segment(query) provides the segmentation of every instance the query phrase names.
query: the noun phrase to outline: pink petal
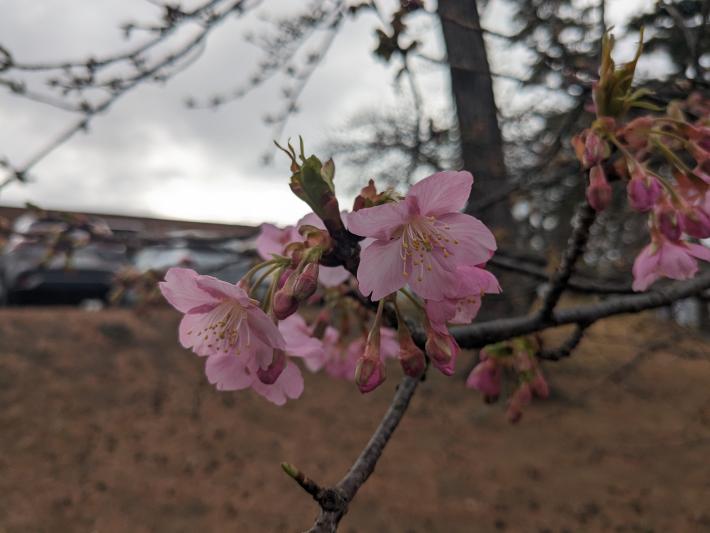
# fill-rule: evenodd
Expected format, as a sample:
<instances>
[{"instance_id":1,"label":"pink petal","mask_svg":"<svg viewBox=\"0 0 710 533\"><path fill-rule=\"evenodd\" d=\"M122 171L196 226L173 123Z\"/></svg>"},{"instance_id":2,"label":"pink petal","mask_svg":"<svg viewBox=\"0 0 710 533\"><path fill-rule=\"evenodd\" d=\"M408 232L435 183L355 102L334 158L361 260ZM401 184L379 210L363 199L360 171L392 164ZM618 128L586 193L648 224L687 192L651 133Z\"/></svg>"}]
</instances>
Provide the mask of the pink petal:
<instances>
[{"instance_id":1,"label":"pink petal","mask_svg":"<svg viewBox=\"0 0 710 533\"><path fill-rule=\"evenodd\" d=\"M695 257L704 261L710 262L710 248L703 245L690 243L687 245L689 249L690 254Z\"/></svg>"},{"instance_id":2,"label":"pink petal","mask_svg":"<svg viewBox=\"0 0 710 533\"><path fill-rule=\"evenodd\" d=\"M302 394L304 387L303 378L300 371L296 365L289 361L286 366L275 383L271 385L264 384L257 380L253 382L252 386L253 390L273 403L279 406L285 404L287 398L296 399Z\"/></svg>"},{"instance_id":3,"label":"pink petal","mask_svg":"<svg viewBox=\"0 0 710 533\"><path fill-rule=\"evenodd\" d=\"M322 359L324 349L322 341L316 338L312 337L304 320L299 314L294 314L279 323L278 327L284 338L286 343L286 352L290 355L310 359Z\"/></svg>"},{"instance_id":4,"label":"pink petal","mask_svg":"<svg viewBox=\"0 0 710 533\"><path fill-rule=\"evenodd\" d=\"M452 239L458 240L458 244L451 243L447 248L452 257L456 265L477 265L488 261L497 247L495 238L489 229L479 220L469 215L458 213L452 213L439 217L439 220L449 226L448 233Z\"/></svg>"},{"instance_id":5,"label":"pink petal","mask_svg":"<svg viewBox=\"0 0 710 533\"><path fill-rule=\"evenodd\" d=\"M634 291L644 291L661 276L657 271L658 261L660 257L658 253L653 253L653 244L649 244L641 251L635 260L632 270L634 281L632 287Z\"/></svg>"},{"instance_id":6,"label":"pink petal","mask_svg":"<svg viewBox=\"0 0 710 533\"><path fill-rule=\"evenodd\" d=\"M437 301L427 300L425 305L426 315L430 322L438 324L445 324L455 316L456 312L456 304L455 300L449 299L445 299Z\"/></svg>"},{"instance_id":7,"label":"pink petal","mask_svg":"<svg viewBox=\"0 0 710 533\"><path fill-rule=\"evenodd\" d=\"M423 298L437 301L443 299L457 289L459 282L451 255L447 258L438 250L426 255L425 259L426 265L414 266L412 256L408 256L407 261L407 270L409 273L407 280L409 285L416 294Z\"/></svg>"},{"instance_id":8,"label":"pink petal","mask_svg":"<svg viewBox=\"0 0 710 533\"><path fill-rule=\"evenodd\" d=\"M401 201L399 202L389 203L369 208L365 208L349 214L347 218L348 230L357 235L385 240L389 240L396 231L407 221L409 214L409 207L407 202Z\"/></svg>"},{"instance_id":9,"label":"pink petal","mask_svg":"<svg viewBox=\"0 0 710 533\"><path fill-rule=\"evenodd\" d=\"M350 277L350 273L342 266L334 267L330 267L320 266L318 281L326 287L334 287L339 285L344 282Z\"/></svg>"},{"instance_id":10,"label":"pink petal","mask_svg":"<svg viewBox=\"0 0 710 533\"><path fill-rule=\"evenodd\" d=\"M283 350L287 347L284 339L278 328L274 323L260 308L255 307L247 310L247 319L250 335L254 335L262 342L270 347Z\"/></svg>"},{"instance_id":11,"label":"pink petal","mask_svg":"<svg viewBox=\"0 0 710 533\"><path fill-rule=\"evenodd\" d=\"M431 175L412 186L407 196L416 197L421 213L427 216L436 216L447 213L457 212L464 208L468 200L473 182L473 176L467 171L445 171Z\"/></svg>"},{"instance_id":12,"label":"pink petal","mask_svg":"<svg viewBox=\"0 0 710 533\"><path fill-rule=\"evenodd\" d=\"M205 315L185 314L182 319L179 326L179 340L181 345L185 348L192 349L197 355L204 356L210 355L216 352L215 347L210 348L207 341L199 333L209 327L210 323L209 317Z\"/></svg>"},{"instance_id":13,"label":"pink petal","mask_svg":"<svg viewBox=\"0 0 710 533\"><path fill-rule=\"evenodd\" d=\"M286 243L288 243L293 235L293 226L288 226L282 229L268 223L263 223L260 228L260 232L256 239L255 243L257 251L261 258L267 260L272 258L272 254L280 254L282 253Z\"/></svg>"},{"instance_id":14,"label":"pink petal","mask_svg":"<svg viewBox=\"0 0 710 533\"><path fill-rule=\"evenodd\" d=\"M255 378L245 367L242 359L233 355L213 355L208 358L205 366L205 370L208 380L211 384L216 385L217 390L223 391L240 390L247 388L254 382Z\"/></svg>"},{"instance_id":15,"label":"pink petal","mask_svg":"<svg viewBox=\"0 0 710 533\"><path fill-rule=\"evenodd\" d=\"M173 267L168 270L165 276L165 281L159 283L159 287L163 295L170 304L182 313L186 313L190 310L206 303L213 303L216 299L198 288L196 281L199 276L195 271L190 269Z\"/></svg>"},{"instance_id":16,"label":"pink petal","mask_svg":"<svg viewBox=\"0 0 710 533\"><path fill-rule=\"evenodd\" d=\"M362 251L357 276L360 291L365 297L372 293L371 300L376 301L402 288L406 282L403 272L403 261L401 255L401 240L383 241L379 240L374 242Z\"/></svg>"},{"instance_id":17,"label":"pink petal","mask_svg":"<svg viewBox=\"0 0 710 533\"><path fill-rule=\"evenodd\" d=\"M195 281L198 288L215 299L229 299L237 301L241 306L251 306L255 305L255 301L248 297L247 293L241 287L208 275L198 275ZM207 302L211 301L206 298Z\"/></svg>"},{"instance_id":18,"label":"pink petal","mask_svg":"<svg viewBox=\"0 0 710 533\"><path fill-rule=\"evenodd\" d=\"M698 267L697 262L690 254L690 250L685 246L681 246L671 243L665 243L659 252L660 255L659 266L660 273L672 279L682 280L691 278L697 273Z\"/></svg>"}]
</instances>

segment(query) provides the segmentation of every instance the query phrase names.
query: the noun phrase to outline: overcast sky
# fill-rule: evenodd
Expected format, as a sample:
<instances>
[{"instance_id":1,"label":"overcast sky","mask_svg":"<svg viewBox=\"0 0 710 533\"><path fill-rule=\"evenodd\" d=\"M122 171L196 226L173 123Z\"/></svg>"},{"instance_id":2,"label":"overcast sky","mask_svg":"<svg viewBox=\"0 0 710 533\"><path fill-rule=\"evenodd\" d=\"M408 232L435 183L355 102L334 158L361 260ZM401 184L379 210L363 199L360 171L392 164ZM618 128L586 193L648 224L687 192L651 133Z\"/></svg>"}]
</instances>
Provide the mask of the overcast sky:
<instances>
[{"instance_id":1,"label":"overcast sky","mask_svg":"<svg viewBox=\"0 0 710 533\"><path fill-rule=\"evenodd\" d=\"M252 74L262 52L244 40L245 33L264 27L256 13L238 20L231 19L212 33L203 57L164 86L145 84L123 97L108 113L94 120L89 134L79 134L34 168L35 181L26 185L14 185L0 192L0 204L18 205L28 201L56 209L128 213L212 221L257 223L265 221L287 224L296 220L308 210L288 189L288 162L279 156L267 167L260 157L269 149L273 133L261 120L263 115L278 108L279 79L258 89L245 98L215 110L187 110L182 103L187 95L206 96L238 85ZM23 62L77 59L114 52L127 46L118 27L129 19L153 21L158 10L145 0L0 0L0 42ZM283 138L302 134L313 151L345 120L361 107L385 109L396 101L392 69L372 57L375 41L373 32L379 23L373 15L365 14L343 26L327 58L307 85L300 101L301 112L289 121ZM22 100L0 89L0 154L19 165L71 122L73 116L44 105ZM424 86L439 104L448 100L446 71L427 74ZM442 50L435 18L420 17L415 22L429 38L428 45L433 54ZM300 0L264 0L261 14L303 5ZM615 23L631 8L631 2L608 2L610 22ZM487 25L505 30L505 9L485 18ZM512 87L498 86L500 99ZM639 0L634 4L650 4L653 0Z\"/></svg>"}]
</instances>

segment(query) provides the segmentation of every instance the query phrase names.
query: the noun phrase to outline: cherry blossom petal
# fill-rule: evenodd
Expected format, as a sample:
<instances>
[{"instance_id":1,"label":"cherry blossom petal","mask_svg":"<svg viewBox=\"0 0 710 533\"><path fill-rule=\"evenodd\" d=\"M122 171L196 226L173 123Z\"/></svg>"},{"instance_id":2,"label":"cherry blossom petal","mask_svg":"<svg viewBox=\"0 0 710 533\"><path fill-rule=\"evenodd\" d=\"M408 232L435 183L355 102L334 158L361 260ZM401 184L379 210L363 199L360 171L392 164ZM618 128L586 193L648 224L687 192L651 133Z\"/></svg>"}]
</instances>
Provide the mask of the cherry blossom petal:
<instances>
[{"instance_id":1,"label":"cherry blossom petal","mask_svg":"<svg viewBox=\"0 0 710 533\"><path fill-rule=\"evenodd\" d=\"M384 240L389 240L395 232L397 232L407 220L409 212L409 207L406 201L400 201L362 209L349 214L347 218L348 230L357 235Z\"/></svg>"},{"instance_id":2,"label":"cherry blossom petal","mask_svg":"<svg viewBox=\"0 0 710 533\"><path fill-rule=\"evenodd\" d=\"M180 312L185 313L207 302L217 301L212 297L206 298L206 294L198 288L196 281L200 274L191 269L174 267L168 270L165 276L165 281L159 283L159 289L168 302Z\"/></svg>"},{"instance_id":3,"label":"cherry blossom petal","mask_svg":"<svg viewBox=\"0 0 710 533\"><path fill-rule=\"evenodd\" d=\"M345 282L350 276L350 274L343 266L333 267L320 266L318 279L320 283L326 287L335 287Z\"/></svg>"},{"instance_id":4,"label":"cherry blossom petal","mask_svg":"<svg viewBox=\"0 0 710 533\"><path fill-rule=\"evenodd\" d=\"M497 247L495 238L489 229L479 220L472 216L460 213L450 213L440 216L439 220L449 226L448 233L453 239L457 240L459 244L453 244L447 248L452 256L451 260L457 265L475 265L487 262L493 254Z\"/></svg>"},{"instance_id":5,"label":"cherry blossom petal","mask_svg":"<svg viewBox=\"0 0 710 533\"><path fill-rule=\"evenodd\" d=\"M243 359L233 355L212 355L206 360L205 372L209 382L216 386L217 390L223 391L240 390L250 387L255 380L255 376L245 367Z\"/></svg>"},{"instance_id":6,"label":"cherry blossom petal","mask_svg":"<svg viewBox=\"0 0 710 533\"><path fill-rule=\"evenodd\" d=\"M407 196L416 198L422 215L433 216L459 211L464 208L468 200L473 182L473 177L469 171L444 171L432 175L418 182L412 186Z\"/></svg>"},{"instance_id":7,"label":"cherry blossom petal","mask_svg":"<svg viewBox=\"0 0 710 533\"><path fill-rule=\"evenodd\" d=\"M399 239L390 241L376 241L362 251L357 276L360 292L367 297L372 292L371 300L376 301L398 290L404 286L406 281L403 271L403 261L401 255L401 244Z\"/></svg>"}]
</instances>

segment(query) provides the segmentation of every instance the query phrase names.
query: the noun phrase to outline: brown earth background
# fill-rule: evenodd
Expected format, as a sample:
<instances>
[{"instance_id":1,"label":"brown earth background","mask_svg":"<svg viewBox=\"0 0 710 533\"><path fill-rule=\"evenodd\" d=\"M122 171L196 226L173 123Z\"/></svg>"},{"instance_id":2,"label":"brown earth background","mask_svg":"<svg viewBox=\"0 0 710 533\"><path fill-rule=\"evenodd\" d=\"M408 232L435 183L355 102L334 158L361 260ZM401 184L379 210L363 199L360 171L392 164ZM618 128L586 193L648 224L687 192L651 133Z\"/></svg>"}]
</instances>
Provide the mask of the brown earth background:
<instances>
[{"instance_id":1,"label":"brown earth background","mask_svg":"<svg viewBox=\"0 0 710 533\"><path fill-rule=\"evenodd\" d=\"M139 315L127 310L88 311L55 309L0 309L0 532L299 532L311 524L317 505L279 469L281 461L289 461L323 484L336 483L360 451L385 410L401 373L395 364L389 367L389 380L375 392L362 397L352 384L308 373L303 397L279 409L251 393L216 393L204 379L201 360L179 347L176 340L177 313L161 309ZM503 404L488 406L462 384L471 356L462 356L456 376L447 379L432 371L418 392L372 477L357 496L340 527L343 532L574 532L578 531L679 532L710 531L710 345L697 334L646 315L609 320L593 327L571 359L544 365L552 387L552 398L531 404L518 426L506 423ZM563 330L548 337L549 342L563 337Z\"/></svg>"}]
</instances>

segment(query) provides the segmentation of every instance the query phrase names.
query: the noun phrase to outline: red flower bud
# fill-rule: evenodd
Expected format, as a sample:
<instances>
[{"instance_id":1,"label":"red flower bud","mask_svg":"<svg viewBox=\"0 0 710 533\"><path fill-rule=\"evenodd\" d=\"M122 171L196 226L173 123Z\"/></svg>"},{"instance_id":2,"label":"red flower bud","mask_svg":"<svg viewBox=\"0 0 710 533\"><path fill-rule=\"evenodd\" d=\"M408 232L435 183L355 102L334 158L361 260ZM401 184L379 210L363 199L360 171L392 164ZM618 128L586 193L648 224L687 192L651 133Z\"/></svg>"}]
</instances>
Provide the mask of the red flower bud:
<instances>
[{"instance_id":1,"label":"red flower bud","mask_svg":"<svg viewBox=\"0 0 710 533\"><path fill-rule=\"evenodd\" d=\"M257 371L257 376L262 383L269 385L275 383L279 376L280 376L286 365L286 356L282 350L274 350L272 361L270 365L264 369L260 367Z\"/></svg>"},{"instance_id":2,"label":"red flower bud","mask_svg":"<svg viewBox=\"0 0 710 533\"><path fill-rule=\"evenodd\" d=\"M586 192L586 196L589 203L596 211L602 211L610 204L612 197L612 189L606 179L604 171L601 165L597 165L592 167L589 173L589 185Z\"/></svg>"},{"instance_id":3,"label":"red flower bud","mask_svg":"<svg viewBox=\"0 0 710 533\"><path fill-rule=\"evenodd\" d=\"M459 347L454 338L448 332L444 333L434 330L430 325L427 329L427 338L425 346L426 352L431 359L434 366L444 374L449 376L453 374L454 370L455 362L459 352Z\"/></svg>"},{"instance_id":4,"label":"red flower bud","mask_svg":"<svg viewBox=\"0 0 710 533\"><path fill-rule=\"evenodd\" d=\"M293 295L292 291L287 285L276 292L273 298L273 308L274 316L279 320L284 320L295 312L298 308L299 302Z\"/></svg>"},{"instance_id":5,"label":"red flower bud","mask_svg":"<svg viewBox=\"0 0 710 533\"><path fill-rule=\"evenodd\" d=\"M404 373L411 377L420 377L426 368L426 360L423 352L414 342L408 329L401 328L398 332L399 352L399 360Z\"/></svg>"},{"instance_id":6,"label":"red flower bud","mask_svg":"<svg viewBox=\"0 0 710 533\"><path fill-rule=\"evenodd\" d=\"M679 222L678 213L674 207L667 202L665 202L656 209L656 215L658 223L658 227L663 235L671 241L675 241L679 240L682 234L682 228Z\"/></svg>"},{"instance_id":7,"label":"red flower bud","mask_svg":"<svg viewBox=\"0 0 710 533\"><path fill-rule=\"evenodd\" d=\"M627 186L627 193L630 205L634 209L640 212L646 212L652 209L662 196L662 191L661 186L655 177L648 175L644 175L643 170L634 170L632 177Z\"/></svg>"},{"instance_id":8,"label":"red flower bud","mask_svg":"<svg viewBox=\"0 0 710 533\"><path fill-rule=\"evenodd\" d=\"M318 280L319 267L318 263L308 263L295 279L293 287L293 295L299 302L307 299L314 294L317 288Z\"/></svg>"},{"instance_id":9,"label":"red flower bud","mask_svg":"<svg viewBox=\"0 0 710 533\"><path fill-rule=\"evenodd\" d=\"M508 420L512 423L518 422L522 416L523 408L532 402L532 386L528 383L523 383L514 393L511 397L508 403L507 416Z\"/></svg>"},{"instance_id":10,"label":"red flower bud","mask_svg":"<svg viewBox=\"0 0 710 533\"><path fill-rule=\"evenodd\" d=\"M371 392L386 380L385 368L381 360L379 350L379 335L369 337L364 354L358 361L355 374L355 381L361 393Z\"/></svg>"}]
</instances>

